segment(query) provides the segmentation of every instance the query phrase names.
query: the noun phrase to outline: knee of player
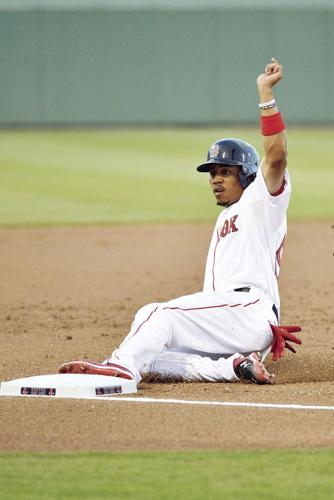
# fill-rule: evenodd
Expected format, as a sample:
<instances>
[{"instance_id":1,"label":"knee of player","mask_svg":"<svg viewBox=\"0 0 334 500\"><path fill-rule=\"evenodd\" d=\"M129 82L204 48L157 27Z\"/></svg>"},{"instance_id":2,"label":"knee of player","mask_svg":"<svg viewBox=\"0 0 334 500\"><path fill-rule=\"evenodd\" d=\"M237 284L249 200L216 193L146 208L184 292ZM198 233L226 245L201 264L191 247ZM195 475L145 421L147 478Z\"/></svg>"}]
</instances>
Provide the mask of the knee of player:
<instances>
[{"instance_id":1,"label":"knee of player","mask_svg":"<svg viewBox=\"0 0 334 500\"><path fill-rule=\"evenodd\" d=\"M135 322L140 321L144 321L148 319L155 313L156 313L159 307L160 303L151 303L143 306L136 312L134 319Z\"/></svg>"}]
</instances>

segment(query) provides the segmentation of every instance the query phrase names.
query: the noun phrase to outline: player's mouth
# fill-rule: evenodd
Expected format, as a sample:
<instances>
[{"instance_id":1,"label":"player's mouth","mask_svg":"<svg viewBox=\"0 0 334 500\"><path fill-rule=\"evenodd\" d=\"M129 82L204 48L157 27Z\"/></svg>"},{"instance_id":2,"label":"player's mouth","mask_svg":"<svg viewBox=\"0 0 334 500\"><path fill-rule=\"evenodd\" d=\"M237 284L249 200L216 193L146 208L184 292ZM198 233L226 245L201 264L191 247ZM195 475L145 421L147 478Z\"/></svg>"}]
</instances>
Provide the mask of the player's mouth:
<instances>
[{"instance_id":1,"label":"player's mouth","mask_svg":"<svg viewBox=\"0 0 334 500\"><path fill-rule=\"evenodd\" d=\"M223 191L224 191L226 190L222 187L215 187L213 190L214 195L217 197L219 197Z\"/></svg>"}]
</instances>

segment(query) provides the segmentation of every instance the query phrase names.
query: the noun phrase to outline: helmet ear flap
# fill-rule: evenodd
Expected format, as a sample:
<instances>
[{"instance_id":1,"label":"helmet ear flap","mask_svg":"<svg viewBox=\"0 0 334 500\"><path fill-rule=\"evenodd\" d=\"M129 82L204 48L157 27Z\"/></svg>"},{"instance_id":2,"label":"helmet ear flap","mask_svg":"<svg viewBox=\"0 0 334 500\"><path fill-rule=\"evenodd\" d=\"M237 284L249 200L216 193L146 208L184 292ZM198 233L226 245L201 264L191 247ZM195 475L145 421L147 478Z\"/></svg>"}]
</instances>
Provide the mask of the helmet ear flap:
<instances>
[{"instance_id":1,"label":"helmet ear flap","mask_svg":"<svg viewBox=\"0 0 334 500\"><path fill-rule=\"evenodd\" d=\"M256 177L256 173L254 173L249 176L247 178L249 184L253 182L254 181Z\"/></svg>"},{"instance_id":2,"label":"helmet ear flap","mask_svg":"<svg viewBox=\"0 0 334 500\"><path fill-rule=\"evenodd\" d=\"M239 178L241 185L245 188L246 188L254 181L256 177L256 173L254 173L248 176L244 175L244 168L241 168L239 174Z\"/></svg>"}]
</instances>

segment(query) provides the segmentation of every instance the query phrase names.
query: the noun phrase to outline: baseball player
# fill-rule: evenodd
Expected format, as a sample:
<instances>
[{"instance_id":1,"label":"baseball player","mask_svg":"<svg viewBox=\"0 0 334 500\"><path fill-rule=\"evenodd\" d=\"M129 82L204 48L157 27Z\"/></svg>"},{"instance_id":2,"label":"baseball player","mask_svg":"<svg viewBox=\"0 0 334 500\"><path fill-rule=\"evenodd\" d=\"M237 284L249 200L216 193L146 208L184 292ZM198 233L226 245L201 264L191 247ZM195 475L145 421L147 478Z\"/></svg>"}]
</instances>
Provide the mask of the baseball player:
<instances>
[{"instance_id":1,"label":"baseball player","mask_svg":"<svg viewBox=\"0 0 334 500\"><path fill-rule=\"evenodd\" d=\"M84 373L116 376L139 381L145 371L188 380L215 381L242 381L266 384L273 382L273 377L266 369L263 362L270 350L275 361L282 356L285 348L295 351L290 342L301 344L301 340L293 334L301 329L296 326L279 326L280 303L277 280L279 275L282 252L287 230L286 216L291 190L290 179L286 167L287 151L284 122L273 95L273 87L282 79L283 67L273 58L257 79L261 127L263 139L264 157L260 163L258 154L253 146L239 139L227 138L215 142L209 149L207 161L196 168L200 172L207 172L210 177L210 183L216 202L222 209L215 226L207 258L203 291L166 302L146 305L137 312L129 333L120 346L102 364L85 361L74 361L63 364L59 369L60 373Z\"/></svg>"}]
</instances>

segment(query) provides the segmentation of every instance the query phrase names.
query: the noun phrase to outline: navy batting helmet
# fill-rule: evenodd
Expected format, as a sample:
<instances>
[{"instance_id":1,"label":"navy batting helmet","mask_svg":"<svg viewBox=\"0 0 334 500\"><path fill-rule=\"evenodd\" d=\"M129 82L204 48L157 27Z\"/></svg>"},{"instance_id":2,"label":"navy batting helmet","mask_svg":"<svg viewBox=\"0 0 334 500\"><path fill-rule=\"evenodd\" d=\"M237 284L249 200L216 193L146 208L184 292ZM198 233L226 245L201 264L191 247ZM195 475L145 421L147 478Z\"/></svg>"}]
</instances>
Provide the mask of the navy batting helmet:
<instances>
[{"instance_id":1,"label":"navy batting helmet","mask_svg":"<svg viewBox=\"0 0 334 500\"><path fill-rule=\"evenodd\" d=\"M255 148L247 142L233 138L226 138L213 143L208 152L207 162L198 166L197 169L200 172L209 172L214 164L220 164L240 167L239 174L240 183L245 188L255 179L257 171L259 167L260 159L258 154Z\"/></svg>"}]
</instances>

